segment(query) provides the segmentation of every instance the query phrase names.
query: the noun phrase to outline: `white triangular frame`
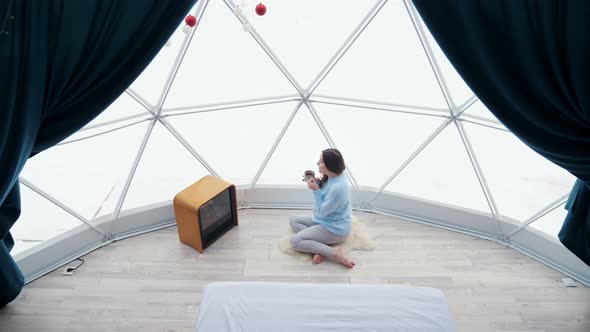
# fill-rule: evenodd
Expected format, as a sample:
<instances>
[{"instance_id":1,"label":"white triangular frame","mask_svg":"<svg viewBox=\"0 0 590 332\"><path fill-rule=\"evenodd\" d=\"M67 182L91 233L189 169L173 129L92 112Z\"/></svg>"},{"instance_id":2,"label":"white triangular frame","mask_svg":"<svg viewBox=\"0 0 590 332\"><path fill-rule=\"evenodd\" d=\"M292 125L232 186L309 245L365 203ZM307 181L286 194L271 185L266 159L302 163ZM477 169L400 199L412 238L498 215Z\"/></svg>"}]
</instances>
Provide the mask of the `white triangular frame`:
<instances>
[{"instance_id":1,"label":"white triangular frame","mask_svg":"<svg viewBox=\"0 0 590 332\"><path fill-rule=\"evenodd\" d=\"M502 227L499 213L462 122L467 122L497 130L509 131L499 123L461 116L477 99L475 95L461 105L455 105L424 32L424 28L418 19L419 15L410 0L403 0L407 11L448 107L448 114L418 106L394 105L321 96L312 94L389 0L381 0L371 10L320 72L307 89L302 88L253 27L249 33L297 91L296 96L280 96L254 100L189 107L177 110L169 109L163 115L163 105L189 46L197 29L193 29L185 38L156 105L151 105L141 95L129 88L125 92L149 112L84 129L92 129L134 119L149 114L151 115L139 122L150 121L149 125L128 175L123 189L111 218L109 230L105 232L93 226L91 222L31 183L21 177L20 182L51 202L80 220L94 231L104 236L102 246L127 235L113 234L113 224L119 219L124 201L131 183L155 124L159 121L213 176L218 174L180 134L167 122L166 117L206 111L219 111L230 108L252 105L298 101L297 105L259 167L255 177L247 189L252 192L257 181L300 108L306 104L319 129L332 147L337 147L313 106L314 102L353 106L357 108L378 109L395 112L412 113L418 116L437 116L446 119L386 181L364 201L359 204L359 210L380 212L380 209L372 209L371 203L383 193L384 188L428 146L442 130L452 123L455 124L487 202L497 232L489 239L506 244L585 283L590 284L590 278L578 275L575 271L549 261L521 246L511 243L511 237L525 229L534 222L563 204L567 199L567 195L559 198L527 219L523 224L506 234ZM193 13L197 18L197 28L210 0L200 0ZM54 264L27 277L27 282L54 269ZM349 169L347 174L356 191L360 188ZM222 0L231 12L236 5L230 0ZM86 252L98 245L94 243L78 253ZM137 231L139 233L151 231L154 227ZM246 23L243 17L235 16L242 23ZM67 140L60 144L68 144ZM84 138L91 138L95 135Z\"/></svg>"}]
</instances>

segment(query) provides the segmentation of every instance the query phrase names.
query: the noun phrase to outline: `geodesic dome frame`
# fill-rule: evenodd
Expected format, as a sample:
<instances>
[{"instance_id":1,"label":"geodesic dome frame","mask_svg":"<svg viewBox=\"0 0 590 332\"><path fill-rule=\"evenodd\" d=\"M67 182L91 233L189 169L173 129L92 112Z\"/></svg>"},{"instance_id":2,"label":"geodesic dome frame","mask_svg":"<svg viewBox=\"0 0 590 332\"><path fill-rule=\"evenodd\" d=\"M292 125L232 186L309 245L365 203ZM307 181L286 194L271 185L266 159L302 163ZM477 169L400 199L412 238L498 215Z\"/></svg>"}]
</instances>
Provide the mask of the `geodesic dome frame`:
<instances>
[{"instance_id":1,"label":"geodesic dome frame","mask_svg":"<svg viewBox=\"0 0 590 332\"><path fill-rule=\"evenodd\" d=\"M574 177L531 152L491 115L458 77L428 32L410 1L364 1L364 15L358 15L343 39L332 42L339 47L326 50L321 67L310 68L305 80L295 75L290 68L309 69L294 60L294 51L283 44L280 56L273 47L281 39L270 32L277 27L259 20L244 2L240 13L232 0L202 0L194 8L193 15L197 17L198 26L185 35L180 27L172 38L174 47L163 49L147 70L108 110L76 134L28 162L19 181L28 189L23 194L23 216L13 232L22 249L14 257L29 281L78 256L120 239L175 224L171 202L173 194L208 173L238 184L240 208L311 208L313 199L299 178L305 166L311 167L322 147L335 147L343 151L348 167L346 174L352 189L355 210L379 213L481 237L507 245L589 285L590 269L560 244L555 235L565 213L559 210L566 202ZM243 82L269 82L266 87L276 85L276 92L268 93L240 84L231 86L229 81L218 82L214 71L205 71L215 59L205 56L210 48L197 49L200 33L207 27L207 46L222 42L225 34L241 35L236 50L214 53L224 65L245 56L242 52L258 49L248 60L259 61L255 67L272 66L273 73L250 71ZM374 52L388 52L378 39L363 39L378 20L404 25L406 39L396 40L397 24L391 30L394 52L403 55L398 65L375 56L376 68L398 76L390 89L381 78L362 76L372 57L357 56L360 41L372 42ZM72 220L32 240L27 232L46 215ZM110 169L91 166L125 160L124 174L113 181L102 181L104 174L111 174ZM522 181L523 173L511 178L504 170L525 161L534 174ZM51 179L78 171L83 175L58 186ZM528 194L538 201L520 210L518 199ZM199 79L197 67L209 81L199 89L190 84ZM27 199L48 206L28 213ZM528 189L511 193L510 187L533 181ZM167 162L166 153L173 154L182 151L184 158ZM233 94L255 95L256 99L227 98ZM240 66L225 67L230 75L239 75ZM385 100L391 94L415 104ZM270 134L254 138L257 134L270 126L275 129ZM420 69L413 61L412 57L422 57ZM88 193L96 188L97 197L88 198ZM98 146L104 147L104 153L93 153ZM134 148L124 146L133 138ZM63 169L66 161L76 167ZM407 62L410 72L401 71ZM355 13L354 7L341 10ZM357 97L350 91L363 91ZM227 141L231 132L237 136ZM92 200L91 208L83 205ZM97 185L90 185L95 176ZM191 104L197 98L201 104Z\"/></svg>"}]
</instances>

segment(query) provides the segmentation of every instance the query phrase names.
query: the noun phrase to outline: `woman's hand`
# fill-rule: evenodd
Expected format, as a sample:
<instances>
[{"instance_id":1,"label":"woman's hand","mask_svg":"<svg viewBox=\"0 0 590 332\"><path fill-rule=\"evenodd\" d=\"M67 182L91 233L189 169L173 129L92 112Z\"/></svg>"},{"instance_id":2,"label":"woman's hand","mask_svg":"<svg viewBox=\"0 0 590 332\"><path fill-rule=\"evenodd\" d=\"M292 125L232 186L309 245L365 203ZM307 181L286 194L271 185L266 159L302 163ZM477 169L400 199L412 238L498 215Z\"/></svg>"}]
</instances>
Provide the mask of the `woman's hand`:
<instances>
[{"instance_id":1,"label":"woman's hand","mask_svg":"<svg viewBox=\"0 0 590 332\"><path fill-rule=\"evenodd\" d=\"M312 190L313 191L319 190L319 187L317 183L315 178L310 178L307 182L308 188Z\"/></svg>"}]
</instances>

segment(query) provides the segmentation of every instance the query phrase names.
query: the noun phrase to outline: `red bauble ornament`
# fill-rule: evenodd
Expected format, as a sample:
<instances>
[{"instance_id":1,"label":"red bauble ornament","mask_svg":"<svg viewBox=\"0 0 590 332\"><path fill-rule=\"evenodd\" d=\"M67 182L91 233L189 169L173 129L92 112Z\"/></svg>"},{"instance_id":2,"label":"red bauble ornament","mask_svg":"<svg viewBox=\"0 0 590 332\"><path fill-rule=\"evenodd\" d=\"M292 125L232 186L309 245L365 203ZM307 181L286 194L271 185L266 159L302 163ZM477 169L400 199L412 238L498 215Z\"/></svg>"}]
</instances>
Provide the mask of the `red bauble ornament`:
<instances>
[{"instance_id":1,"label":"red bauble ornament","mask_svg":"<svg viewBox=\"0 0 590 332\"><path fill-rule=\"evenodd\" d=\"M195 26L197 22L196 17L192 16L193 15L189 15L185 18L185 22L188 26L193 27Z\"/></svg>"},{"instance_id":2,"label":"red bauble ornament","mask_svg":"<svg viewBox=\"0 0 590 332\"><path fill-rule=\"evenodd\" d=\"M260 3L256 6L255 10L258 15L261 16L265 15L267 9L265 5L261 3Z\"/></svg>"}]
</instances>

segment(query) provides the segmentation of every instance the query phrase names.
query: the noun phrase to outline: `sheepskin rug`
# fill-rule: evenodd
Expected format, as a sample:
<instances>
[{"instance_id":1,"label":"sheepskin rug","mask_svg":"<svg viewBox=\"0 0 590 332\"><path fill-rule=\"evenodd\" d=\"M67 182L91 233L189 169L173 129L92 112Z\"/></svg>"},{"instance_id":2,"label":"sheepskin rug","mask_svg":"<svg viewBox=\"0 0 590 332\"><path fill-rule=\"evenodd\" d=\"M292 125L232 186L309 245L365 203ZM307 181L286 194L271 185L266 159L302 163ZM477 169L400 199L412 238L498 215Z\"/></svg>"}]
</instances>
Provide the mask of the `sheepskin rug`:
<instances>
[{"instance_id":1,"label":"sheepskin rug","mask_svg":"<svg viewBox=\"0 0 590 332\"><path fill-rule=\"evenodd\" d=\"M356 216L352 216L351 233L344 242L332 246L336 248L339 247L346 253L352 250L362 250L367 251L375 249L375 242L368 234L366 225L361 222ZM287 230L285 235L278 240L277 244L280 250L285 253L299 258L303 260L311 261L313 257L313 254L299 252L293 249L290 242L290 238L295 234L287 223Z\"/></svg>"}]
</instances>

